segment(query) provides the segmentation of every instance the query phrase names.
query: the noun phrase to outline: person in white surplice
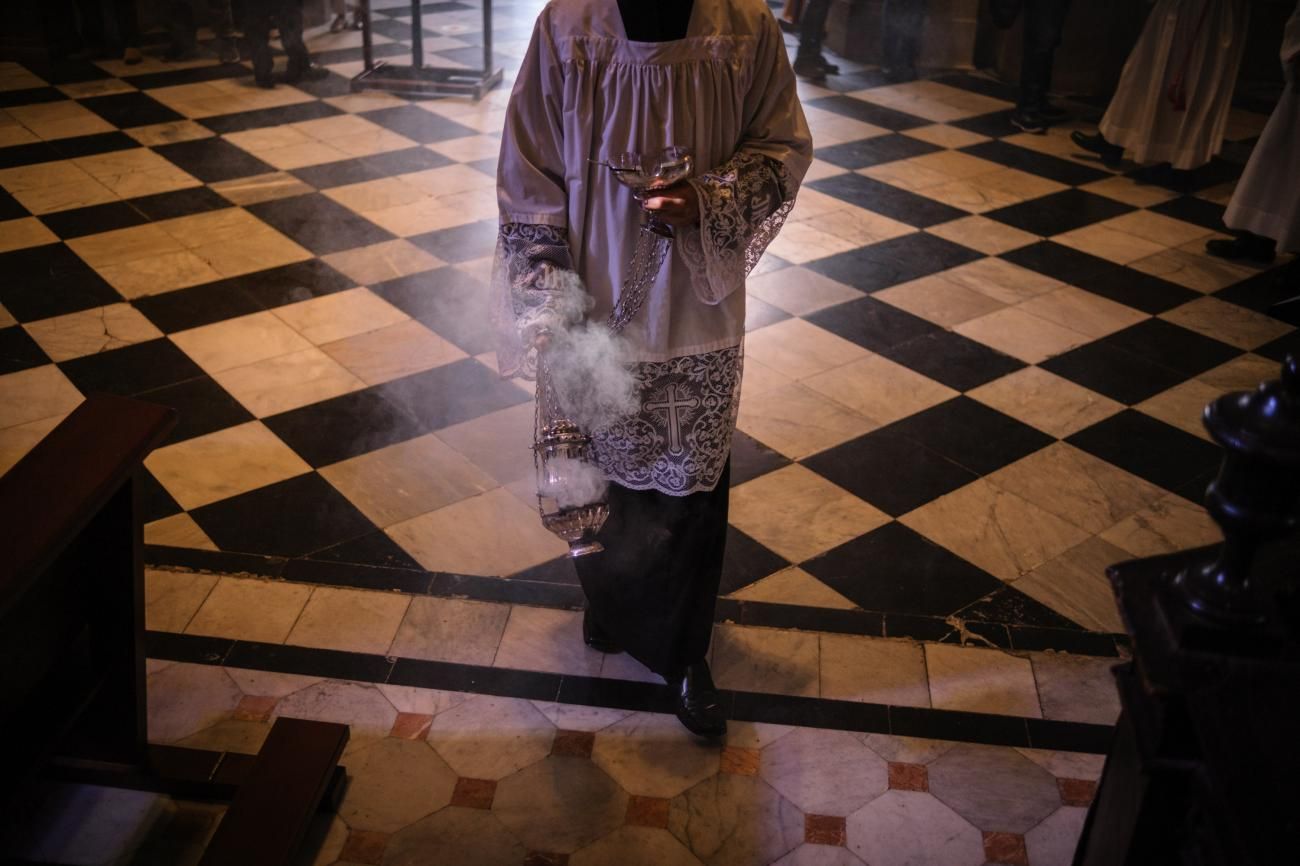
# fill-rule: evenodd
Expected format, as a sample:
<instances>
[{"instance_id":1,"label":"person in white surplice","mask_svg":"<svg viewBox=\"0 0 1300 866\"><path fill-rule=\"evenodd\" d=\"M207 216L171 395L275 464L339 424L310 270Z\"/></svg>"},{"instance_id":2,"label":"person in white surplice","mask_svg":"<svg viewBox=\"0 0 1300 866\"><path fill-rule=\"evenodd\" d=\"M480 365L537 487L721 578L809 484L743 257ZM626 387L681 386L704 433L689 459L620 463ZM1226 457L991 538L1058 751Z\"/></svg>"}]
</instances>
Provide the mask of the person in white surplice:
<instances>
[{"instance_id":1,"label":"person in white surplice","mask_svg":"<svg viewBox=\"0 0 1300 866\"><path fill-rule=\"evenodd\" d=\"M1240 234L1231 240L1215 239L1207 242L1207 252L1232 260L1244 258L1264 263L1272 261L1277 251L1300 251L1300 91L1300 6L1299 2L1285 28L1281 51L1286 85L1281 97L1252 153L1223 217L1225 224Z\"/></svg>"},{"instance_id":2,"label":"person in white surplice","mask_svg":"<svg viewBox=\"0 0 1300 866\"><path fill-rule=\"evenodd\" d=\"M1127 150L1139 164L1167 164L1177 170L1190 170L1208 163L1221 149L1246 38L1249 15L1249 0L1157 0L1125 65L1118 86L1096 134L1072 133L1074 143L1099 155L1109 165L1117 165Z\"/></svg>"},{"instance_id":3,"label":"person in white surplice","mask_svg":"<svg viewBox=\"0 0 1300 866\"><path fill-rule=\"evenodd\" d=\"M639 409L591 431L595 461L610 482L610 517L598 536L606 551L575 560L588 602L583 632L588 645L609 653L625 650L677 689L677 716L695 733L716 737L725 731L725 717L706 662L726 536L730 449L739 399L747 275L782 226L812 156L812 145L780 29L765 0L552 0L539 16L507 109L498 173L500 228L494 285L499 369L504 376L532 376L537 367L538 335L562 331L581 316L598 324L627 313L622 331ZM643 204L673 226L676 236L642 303L629 305L624 292L641 232L643 208L607 165L624 153L656 154L671 146L689 148L697 170L690 181L658 192ZM576 306L559 295L578 276L590 300Z\"/></svg>"}]
</instances>

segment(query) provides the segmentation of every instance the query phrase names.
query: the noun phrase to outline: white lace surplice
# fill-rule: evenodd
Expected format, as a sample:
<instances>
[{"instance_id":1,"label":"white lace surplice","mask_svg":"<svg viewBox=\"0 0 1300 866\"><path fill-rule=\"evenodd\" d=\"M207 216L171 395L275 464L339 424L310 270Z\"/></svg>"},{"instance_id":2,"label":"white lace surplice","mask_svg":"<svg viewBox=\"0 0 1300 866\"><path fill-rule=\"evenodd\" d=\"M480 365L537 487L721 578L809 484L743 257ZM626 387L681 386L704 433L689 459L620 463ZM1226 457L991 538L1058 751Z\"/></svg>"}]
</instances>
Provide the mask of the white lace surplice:
<instances>
[{"instance_id":1,"label":"white lace surplice","mask_svg":"<svg viewBox=\"0 0 1300 866\"><path fill-rule=\"evenodd\" d=\"M639 233L641 209L607 169L594 165L622 152L652 153L673 145L690 148L698 170L693 182L701 202L701 226L681 231L640 311L621 333L631 344L641 410L592 434L596 459L612 480L628 488L680 495L714 489L728 455L738 406L745 313L744 280L788 215L813 150L780 31L763 0L695 0L686 38L659 44L626 40L617 4L609 0L553 0L540 15L507 111L499 168L499 199L502 225L494 283L501 374L531 376L536 361L527 348L538 328L561 326L576 314L560 307L553 292L555 273L574 269L591 295L590 320L605 322L618 299Z\"/></svg>"}]
</instances>

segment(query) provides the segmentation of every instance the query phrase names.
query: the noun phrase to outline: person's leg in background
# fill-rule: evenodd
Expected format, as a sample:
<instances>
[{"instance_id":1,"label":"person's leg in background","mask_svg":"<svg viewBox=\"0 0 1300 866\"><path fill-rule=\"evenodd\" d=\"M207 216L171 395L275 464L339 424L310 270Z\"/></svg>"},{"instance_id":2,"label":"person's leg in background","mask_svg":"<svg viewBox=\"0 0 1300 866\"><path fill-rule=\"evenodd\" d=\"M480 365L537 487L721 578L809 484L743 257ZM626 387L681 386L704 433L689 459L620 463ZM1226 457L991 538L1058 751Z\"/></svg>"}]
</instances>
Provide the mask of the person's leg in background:
<instances>
[{"instance_id":1,"label":"person's leg in background","mask_svg":"<svg viewBox=\"0 0 1300 866\"><path fill-rule=\"evenodd\" d=\"M258 0L247 4L244 13L242 23L253 67L255 81L259 87L270 88L274 86L273 69L274 64L269 43L269 36L271 28L270 11L267 4Z\"/></svg>"},{"instance_id":2,"label":"person's leg in background","mask_svg":"<svg viewBox=\"0 0 1300 866\"><path fill-rule=\"evenodd\" d=\"M1050 104L1048 97L1051 84L1055 50L1060 43L1070 0L1024 0L1024 21L1021 86L1018 104L1011 118L1011 123L1025 132L1044 133L1049 125L1066 119L1065 113Z\"/></svg>"},{"instance_id":3,"label":"person's leg in background","mask_svg":"<svg viewBox=\"0 0 1300 866\"><path fill-rule=\"evenodd\" d=\"M328 70L311 64L310 56L303 38L303 24L301 0L275 0L272 3L282 45L288 57L285 75L285 81L292 84L304 80L319 80L329 75Z\"/></svg>"},{"instance_id":4,"label":"person's leg in background","mask_svg":"<svg viewBox=\"0 0 1300 866\"><path fill-rule=\"evenodd\" d=\"M804 5L803 0L786 0L781 13L777 19L779 25L784 32L791 33L797 33Z\"/></svg>"},{"instance_id":5,"label":"person's leg in background","mask_svg":"<svg viewBox=\"0 0 1300 866\"><path fill-rule=\"evenodd\" d=\"M793 69L798 75L816 80L829 75L838 74L839 68L825 59L822 53L822 47L831 0L809 0L803 12L800 31L800 42Z\"/></svg>"},{"instance_id":6,"label":"person's leg in background","mask_svg":"<svg viewBox=\"0 0 1300 866\"><path fill-rule=\"evenodd\" d=\"M882 12L883 21L882 36L883 71L888 80L895 83L910 81L917 78L916 61L919 52L920 38L925 16L925 0L885 0Z\"/></svg>"},{"instance_id":7,"label":"person's leg in background","mask_svg":"<svg viewBox=\"0 0 1300 866\"><path fill-rule=\"evenodd\" d=\"M116 30L115 47L120 49L124 61L131 66L142 61L140 47L138 19L135 0L112 0L113 24Z\"/></svg>"},{"instance_id":8,"label":"person's leg in background","mask_svg":"<svg viewBox=\"0 0 1300 866\"><path fill-rule=\"evenodd\" d=\"M207 0L207 4L212 28L218 41L219 60L224 63L236 63L240 59L237 40L238 36L235 25L231 0Z\"/></svg>"}]
</instances>

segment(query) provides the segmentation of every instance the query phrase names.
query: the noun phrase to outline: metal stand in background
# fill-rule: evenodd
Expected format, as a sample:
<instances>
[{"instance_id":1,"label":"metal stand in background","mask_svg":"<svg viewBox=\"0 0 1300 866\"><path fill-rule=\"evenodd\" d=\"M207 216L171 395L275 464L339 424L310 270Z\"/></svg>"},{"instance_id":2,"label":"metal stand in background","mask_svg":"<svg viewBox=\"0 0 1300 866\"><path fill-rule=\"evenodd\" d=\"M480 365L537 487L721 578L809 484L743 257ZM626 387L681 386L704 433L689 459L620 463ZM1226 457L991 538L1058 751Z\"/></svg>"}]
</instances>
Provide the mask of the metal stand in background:
<instances>
[{"instance_id":1,"label":"metal stand in background","mask_svg":"<svg viewBox=\"0 0 1300 866\"><path fill-rule=\"evenodd\" d=\"M411 1L412 62L410 66L393 65L383 60L375 62L373 54L372 21L369 0L360 0L363 19L363 53L365 70L351 80L352 90L382 90L404 95L429 96L465 95L479 100L503 79L502 69L493 65L491 0L482 0L483 16L483 64L481 69L465 69L425 65L421 0Z\"/></svg>"}]
</instances>

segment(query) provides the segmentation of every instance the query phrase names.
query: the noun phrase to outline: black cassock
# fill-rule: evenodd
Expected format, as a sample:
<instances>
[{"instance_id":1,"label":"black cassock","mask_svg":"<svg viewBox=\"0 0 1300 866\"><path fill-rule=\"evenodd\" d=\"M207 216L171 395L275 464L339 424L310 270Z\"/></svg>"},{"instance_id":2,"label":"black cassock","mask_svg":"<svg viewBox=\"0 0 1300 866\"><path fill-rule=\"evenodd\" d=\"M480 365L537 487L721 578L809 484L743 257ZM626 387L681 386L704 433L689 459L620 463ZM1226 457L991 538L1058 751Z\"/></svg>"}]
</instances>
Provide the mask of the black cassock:
<instances>
[{"instance_id":1,"label":"black cassock","mask_svg":"<svg viewBox=\"0 0 1300 866\"><path fill-rule=\"evenodd\" d=\"M729 465L713 490L676 497L652 490L636 491L612 483L610 489L610 517L598 537L606 551L576 559L577 569L592 615L599 627L648 668L671 681L681 677L687 665L704 658L710 641L725 546L729 492ZM680 39L687 33L693 0L617 0L627 36L632 41L659 42Z\"/></svg>"}]
</instances>

